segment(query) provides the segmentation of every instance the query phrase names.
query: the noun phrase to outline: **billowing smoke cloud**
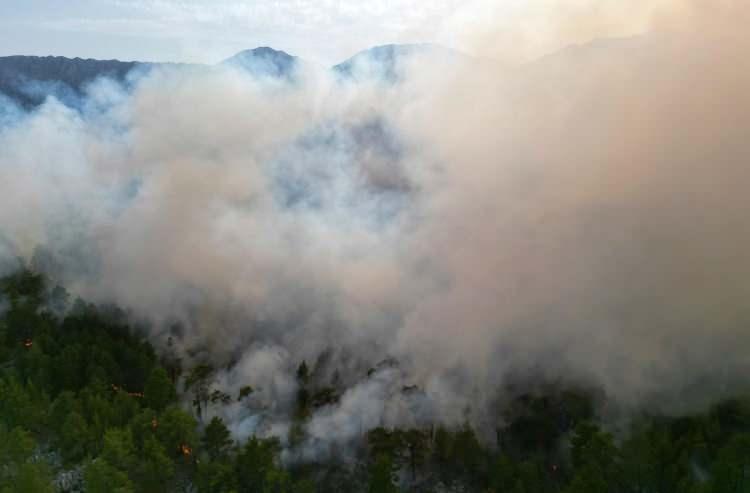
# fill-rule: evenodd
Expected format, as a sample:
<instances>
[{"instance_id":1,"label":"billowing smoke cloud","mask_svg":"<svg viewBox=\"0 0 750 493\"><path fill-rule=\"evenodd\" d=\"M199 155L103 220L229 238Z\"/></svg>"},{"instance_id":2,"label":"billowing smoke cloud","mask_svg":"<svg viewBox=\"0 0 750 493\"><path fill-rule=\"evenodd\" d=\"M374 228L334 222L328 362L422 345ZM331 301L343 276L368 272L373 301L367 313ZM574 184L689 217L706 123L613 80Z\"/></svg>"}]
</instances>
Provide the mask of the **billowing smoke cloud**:
<instances>
[{"instance_id":1,"label":"billowing smoke cloud","mask_svg":"<svg viewBox=\"0 0 750 493\"><path fill-rule=\"evenodd\" d=\"M248 400L210 411L228 416L236 434L287 432L297 387L293 372L303 358L311 365L313 381L341 390L339 404L323 407L309 419L307 454L323 440L342 444L377 424L488 421L507 376L526 373L599 385L615 403L679 411L737 389L748 369L750 276L750 178L748 37L741 22L750 12L740 1L700 4L654 5L653 32L633 38L595 41L524 65L504 68L476 59L431 57L429 50L403 59L399 80L346 79L308 67L292 82L253 78L232 67L154 69L128 91L104 80L90 87L87 102L75 111L52 99L29 114L0 101L0 253L32 258L82 297L115 302L152 321L154 340L163 344L171 334L188 362L211 360L220 368L213 384L234 396L243 385L257 389Z\"/></svg>"}]
</instances>

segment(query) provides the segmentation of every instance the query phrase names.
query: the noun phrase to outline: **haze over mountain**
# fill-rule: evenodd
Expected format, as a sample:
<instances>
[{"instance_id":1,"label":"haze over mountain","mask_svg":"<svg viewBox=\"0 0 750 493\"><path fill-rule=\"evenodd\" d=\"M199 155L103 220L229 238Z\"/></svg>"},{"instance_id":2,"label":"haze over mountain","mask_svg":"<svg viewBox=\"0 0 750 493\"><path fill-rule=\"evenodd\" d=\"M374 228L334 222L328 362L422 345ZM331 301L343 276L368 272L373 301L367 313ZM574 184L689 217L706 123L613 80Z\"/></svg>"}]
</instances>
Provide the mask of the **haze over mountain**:
<instances>
[{"instance_id":1,"label":"haze over mountain","mask_svg":"<svg viewBox=\"0 0 750 493\"><path fill-rule=\"evenodd\" d=\"M109 78L119 83L126 83L129 76L142 75L154 68L173 66L172 62L156 63L134 61L102 60L58 57L10 56L0 58L0 94L4 94L26 107L31 107L41 104L47 96L53 95L72 105L83 96L86 86L101 78ZM398 76L399 64L412 57L420 55L438 57L448 60L465 56L451 50L433 45L423 44L419 45L384 45L365 50L345 61L332 67L334 71L345 77L363 79L381 78L392 83ZM226 66L238 68L256 77L293 81L296 73L303 67L311 64L285 52L268 47L260 47L242 51L220 62L216 66ZM209 68L209 65L191 65L197 68Z\"/></svg>"},{"instance_id":2,"label":"haze over mountain","mask_svg":"<svg viewBox=\"0 0 750 493\"><path fill-rule=\"evenodd\" d=\"M332 67L333 70L344 78L356 80L380 80L392 83L402 79L406 72L404 64L414 59L429 58L447 63L454 63L458 61L471 62L472 58L458 52L435 44L424 43L422 44L393 44L377 46L357 53L348 59ZM480 60L473 60L479 64Z\"/></svg>"},{"instance_id":3,"label":"haze over mountain","mask_svg":"<svg viewBox=\"0 0 750 493\"><path fill-rule=\"evenodd\" d=\"M107 78L120 83L129 83L129 78L142 76L152 69L175 66L209 69L212 65L141 62L136 61L101 60L48 56L9 56L0 58L0 92L25 107L40 105L48 95L53 95L72 106L81 100L87 86L98 79ZM329 68L343 80L395 82L402 80L410 60L429 58L444 63L447 69L461 64L487 70L495 70L499 65L491 60L474 58L438 45L424 44L380 45L360 52ZM613 57L624 56L628 53L642 57L653 57L656 50L663 50L677 41L661 34L626 38L597 39L587 43L571 46L525 65L532 70L541 67L570 67L593 57L603 60ZM267 47L260 47L242 51L214 65L238 68L253 76L292 82L304 67L315 67L311 63L282 51Z\"/></svg>"}]
</instances>

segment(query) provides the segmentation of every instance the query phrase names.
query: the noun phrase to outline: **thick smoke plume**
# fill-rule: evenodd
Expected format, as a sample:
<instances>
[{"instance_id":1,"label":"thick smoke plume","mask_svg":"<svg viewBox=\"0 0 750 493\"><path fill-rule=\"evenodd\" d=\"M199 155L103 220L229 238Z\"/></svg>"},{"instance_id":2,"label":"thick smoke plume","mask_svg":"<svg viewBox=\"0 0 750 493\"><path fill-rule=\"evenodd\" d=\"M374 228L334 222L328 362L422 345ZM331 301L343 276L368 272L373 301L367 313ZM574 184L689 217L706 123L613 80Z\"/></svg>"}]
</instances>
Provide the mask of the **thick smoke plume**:
<instances>
[{"instance_id":1,"label":"thick smoke plume","mask_svg":"<svg viewBox=\"0 0 750 493\"><path fill-rule=\"evenodd\" d=\"M83 107L72 110L53 98L27 113L3 99L0 109L0 256L30 258L81 297L125 306L136 316L150 321L153 339L164 347L169 336L187 362L211 361L221 368L213 384L235 395L241 386L253 385L252 406L237 402L221 409L240 438L258 430L285 435L297 386L294 371L303 358L312 366L312 378L348 389L338 404L318 410L307 426L311 450L324 441L344 442L378 424L489 423L508 375L535 374L600 386L617 404L678 412L737 389L748 369L750 277L750 142L750 66L746 25L750 11L743 2L696 2L652 5L650 32L633 38L597 40L516 67L422 50L401 59L397 81L374 77L344 78L305 65L292 81L253 77L234 68L167 68L138 77L131 91L103 79L90 87Z\"/></svg>"}]
</instances>

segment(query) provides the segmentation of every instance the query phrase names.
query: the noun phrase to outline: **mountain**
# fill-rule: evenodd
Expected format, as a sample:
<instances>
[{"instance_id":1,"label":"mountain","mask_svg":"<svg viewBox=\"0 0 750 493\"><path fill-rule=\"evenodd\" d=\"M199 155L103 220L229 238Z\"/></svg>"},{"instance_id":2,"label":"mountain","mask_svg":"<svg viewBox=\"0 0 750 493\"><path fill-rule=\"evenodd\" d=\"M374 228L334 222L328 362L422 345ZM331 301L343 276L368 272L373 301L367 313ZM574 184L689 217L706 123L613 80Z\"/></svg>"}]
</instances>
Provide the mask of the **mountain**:
<instances>
[{"instance_id":1,"label":"mountain","mask_svg":"<svg viewBox=\"0 0 750 493\"><path fill-rule=\"evenodd\" d=\"M54 94L63 100L73 100L81 97L87 85L101 77L109 77L119 81L125 81L127 74L137 66L147 67L152 64L137 62L124 62L116 60L100 60L46 56L48 57L26 56L0 57L0 91L25 107L32 107L42 103L48 95Z\"/></svg>"},{"instance_id":2,"label":"mountain","mask_svg":"<svg viewBox=\"0 0 750 493\"><path fill-rule=\"evenodd\" d=\"M276 50L269 47L258 47L258 48L242 51L220 63L224 65L240 68L257 77L267 77L291 80L300 64L299 58L280 50Z\"/></svg>"},{"instance_id":3,"label":"mountain","mask_svg":"<svg viewBox=\"0 0 750 493\"><path fill-rule=\"evenodd\" d=\"M4 95L26 108L32 108L42 103L48 96L53 95L70 106L77 106L84 94L86 87L98 78L107 77L122 83L128 82L128 76L134 69L143 70L174 64L130 61L84 59L55 56L7 56L0 58L0 96ZM301 64L300 59L285 52L267 47L261 47L242 51L218 64L237 67L257 77L267 77L292 81L296 70Z\"/></svg>"},{"instance_id":4,"label":"mountain","mask_svg":"<svg viewBox=\"0 0 750 493\"><path fill-rule=\"evenodd\" d=\"M128 75L135 70L149 70L153 68L173 64L130 61L84 59L53 56L9 56L0 58L0 97L4 95L26 108L32 108L42 103L48 96L53 95L69 106L77 106L82 100L87 86L99 78L108 77L123 83L130 81ZM417 56L428 56L447 61L471 58L438 45L426 44L409 44L399 45L391 44L376 47L360 52L343 62L332 67L333 71L345 80L380 80L391 83L403 79L403 64ZM217 65L239 68L256 77L294 81L298 69L307 62L286 52L268 47L259 47L239 52ZM199 68L208 66L194 65Z\"/></svg>"},{"instance_id":5,"label":"mountain","mask_svg":"<svg viewBox=\"0 0 750 493\"><path fill-rule=\"evenodd\" d=\"M403 78L403 65L416 57L433 57L440 60L450 61L469 57L444 47L433 44L388 44L361 51L343 62L331 68L344 79L363 80L381 80L387 82L395 82Z\"/></svg>"}]
</instances>

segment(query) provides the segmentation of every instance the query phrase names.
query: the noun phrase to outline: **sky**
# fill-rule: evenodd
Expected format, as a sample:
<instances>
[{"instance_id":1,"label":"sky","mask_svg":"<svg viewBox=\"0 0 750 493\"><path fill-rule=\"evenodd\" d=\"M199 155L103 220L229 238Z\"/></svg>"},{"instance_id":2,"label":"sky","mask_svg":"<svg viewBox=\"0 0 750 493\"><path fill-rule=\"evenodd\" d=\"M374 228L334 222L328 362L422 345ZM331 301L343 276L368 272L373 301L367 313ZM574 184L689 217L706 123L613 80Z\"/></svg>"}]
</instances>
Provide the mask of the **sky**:
<instances>
[{"instance_id":1,"label":"sky","mask_svg":"<svg viewBox=\"0 0 750 493\"><path fill-rule=\"evenodd\" d=\"M0 0L0 55L47 55L107 59L216 63L242 50L262 46L270 46L321 64L335 64L357 52L372 46L390 43L432 42L480 56L504 57L502 46L522 45L531 47L532 56L559 49L563 43L584 41L606 28L606 35L613 34L611 26L593 26L591 30L560 36L559 32L553 33L554 43L546 43L544 32L551 16L577 16L581 12L611 10L618 20L633 18L639 2L615 0L239 0L5 0ZM641 26L637 21L623 26L617 34L629 34Z\"/></svg>"},{"instance_id":2,"label":"sky","mask_svg":"<svg viewBox=\"0 0 750 493\"><path fill-rule=\"evenodd\" d=\"M63 2L56 0L3 0L0 4L0 29L3 33L0 54L58 55L155 61L216 62L241 50L261 46L271 46L321 63L334 63L372 45L394 42L447 40L440 32L445 19L458 10L460 1L452 0L417 2L406 0L369 1L351 0L247 0L243 1L207 0L74 0Z\"/></svg>"}]
</instances>

